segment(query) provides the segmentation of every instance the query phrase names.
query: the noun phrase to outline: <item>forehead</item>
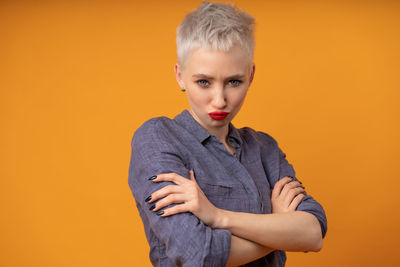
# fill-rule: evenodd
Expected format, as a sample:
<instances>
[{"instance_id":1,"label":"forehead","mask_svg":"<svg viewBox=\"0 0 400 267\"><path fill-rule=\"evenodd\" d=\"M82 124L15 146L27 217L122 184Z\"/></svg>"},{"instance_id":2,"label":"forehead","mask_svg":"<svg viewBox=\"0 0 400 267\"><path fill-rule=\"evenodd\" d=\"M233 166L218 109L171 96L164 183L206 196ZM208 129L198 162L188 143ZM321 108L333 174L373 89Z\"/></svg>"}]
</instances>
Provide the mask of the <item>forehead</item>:
<instances>
[{"instance_id":1,"label":"forehead","mask_svg":"<svg viewBox=\"0 0 400 267\"><path fill-rule=\"evenodd\" d=\"M201 73L211 75L224 75L241 74L245 74L249 67L250 61L248 56L245 50L239 46L234 46L228 51L216 50L212 50L206 49L202 47L193 50L187 60L185 70L191 74L196 73Z\"/></svg>"}]
</instances>

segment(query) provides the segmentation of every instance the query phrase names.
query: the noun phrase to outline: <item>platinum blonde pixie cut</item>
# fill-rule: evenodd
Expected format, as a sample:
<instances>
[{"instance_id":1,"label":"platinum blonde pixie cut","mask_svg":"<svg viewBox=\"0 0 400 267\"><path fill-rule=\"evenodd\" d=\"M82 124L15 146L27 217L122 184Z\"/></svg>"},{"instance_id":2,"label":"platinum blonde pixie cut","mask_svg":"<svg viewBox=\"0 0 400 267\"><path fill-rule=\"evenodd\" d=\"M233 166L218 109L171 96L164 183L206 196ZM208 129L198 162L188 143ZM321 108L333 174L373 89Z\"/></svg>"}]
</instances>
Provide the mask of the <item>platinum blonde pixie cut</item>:
<instances>
[{"instance_id":1,"label":"platinum blonde pixie cut","mask_svg":"<svg viewBox=\"0 0 400 267\"><path fill-rule=\"evenodd\" d=\"M177 54L179 65L184 68L187 57L193 50L201 47L210 50L216 50L227 51L235 45L240 45L248 55L251 63L253 59L255 41L254 40L254 29L255 21L253 17L244 11L241 10L231 4L206 2L204 1L196 10L187 14L177 28L176 32Z\"/></svg>"}]
</instances>

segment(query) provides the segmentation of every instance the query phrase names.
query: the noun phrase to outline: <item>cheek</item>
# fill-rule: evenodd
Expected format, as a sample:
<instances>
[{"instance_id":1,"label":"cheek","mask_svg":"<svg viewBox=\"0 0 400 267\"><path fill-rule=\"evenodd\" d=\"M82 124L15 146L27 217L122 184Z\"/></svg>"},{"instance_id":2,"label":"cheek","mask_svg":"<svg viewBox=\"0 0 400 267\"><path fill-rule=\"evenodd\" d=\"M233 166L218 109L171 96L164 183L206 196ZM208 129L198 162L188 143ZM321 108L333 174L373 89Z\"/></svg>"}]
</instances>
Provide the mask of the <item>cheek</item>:
<instances>
[{"instance_id":1,"label":"cheek","mask_svg":"<svg viewBox=\"0 0 400 267\"><path fill-rule=\"evenodd\" d=\"M199 92L193 91L189 92L188 93L188 97L191 102L196 105L199 106L208 102L209 98L209 96L207 94Z\"/></svg>"},{"instance_id":2,"label":"cheek","mask_svg":"<svg viewBox=\"0 0 400 267\"><path fill-rule=\"evenodd\" d=\"M243 102L246 96L247 92L247 90L243 90L239 91L234 93L236 94L233 94L232 99L232 103L235 104L239 104Z\"/></svg>"}]
</instances>

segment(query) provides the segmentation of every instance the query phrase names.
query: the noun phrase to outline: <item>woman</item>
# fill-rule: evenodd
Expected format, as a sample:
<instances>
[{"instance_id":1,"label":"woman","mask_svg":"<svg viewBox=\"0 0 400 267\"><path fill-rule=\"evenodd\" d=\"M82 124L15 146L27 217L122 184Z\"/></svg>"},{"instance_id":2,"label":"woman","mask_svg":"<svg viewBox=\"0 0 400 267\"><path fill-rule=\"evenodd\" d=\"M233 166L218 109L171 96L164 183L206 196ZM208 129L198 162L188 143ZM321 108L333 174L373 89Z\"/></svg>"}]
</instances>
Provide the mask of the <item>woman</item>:
<instances>
[{"instance_id":1,"label":"woman","mask_svg":"<svg viewBox=\"0 0 400 267\"><path fill-rule=\"evenodd\" d=\"M132 152L129 175L129 183L145 228L146 236L150 245L150 258L153 266L236 266L245 264L249 266L284 266L286 259L285 251L320 251L327 226L325 214L320 205L310 196L306 194L293 169L272 137L247 127L236 130L231 121L240 110L254 76L255 68L253 61L254 40L253 33L254 18L230 5L203 2L199 8L186 16L177 29L177 42L178 62L175 66L175 74L182 91L186 91L191 110L185 110L173 119L162 117L150 119L135 132L132 142Z\"/></svg>"}]
</instances>

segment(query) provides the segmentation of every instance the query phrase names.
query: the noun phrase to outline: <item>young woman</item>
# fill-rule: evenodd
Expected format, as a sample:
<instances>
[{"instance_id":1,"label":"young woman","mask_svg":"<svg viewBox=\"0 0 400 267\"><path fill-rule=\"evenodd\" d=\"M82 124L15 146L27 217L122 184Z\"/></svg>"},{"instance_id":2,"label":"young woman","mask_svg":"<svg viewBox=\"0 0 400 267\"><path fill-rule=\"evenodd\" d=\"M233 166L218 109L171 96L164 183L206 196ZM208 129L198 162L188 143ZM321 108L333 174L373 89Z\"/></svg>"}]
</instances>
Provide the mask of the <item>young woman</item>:
<instances>
[{"instance_id":1,"label":"young woman","mask_svg":"<svg viewBox=\"0 0 400 267\"><path fill-rule=\"evenodd\" d=\"M185 17L177 29L177 44L178 62L175 66L175 73L179 85L187 94L190 110L185 110L174 118L159 117L148 120L135 132L132 142L132 152L129 175L129 183L142 219L150 248L150 259L154 266L259 266L284 266L286 259L285 251L320 251L327 228L327 222L323 209L311 196L307 195L300 181L296 178L294 170L273 138L267 134L247 127L236 129L231 122L241 108L255 73L255 66L253 62L254 40L253 34L254 20L250 15L228 4L203 2L199 8Z\"/></svg>"}]
</instances>

